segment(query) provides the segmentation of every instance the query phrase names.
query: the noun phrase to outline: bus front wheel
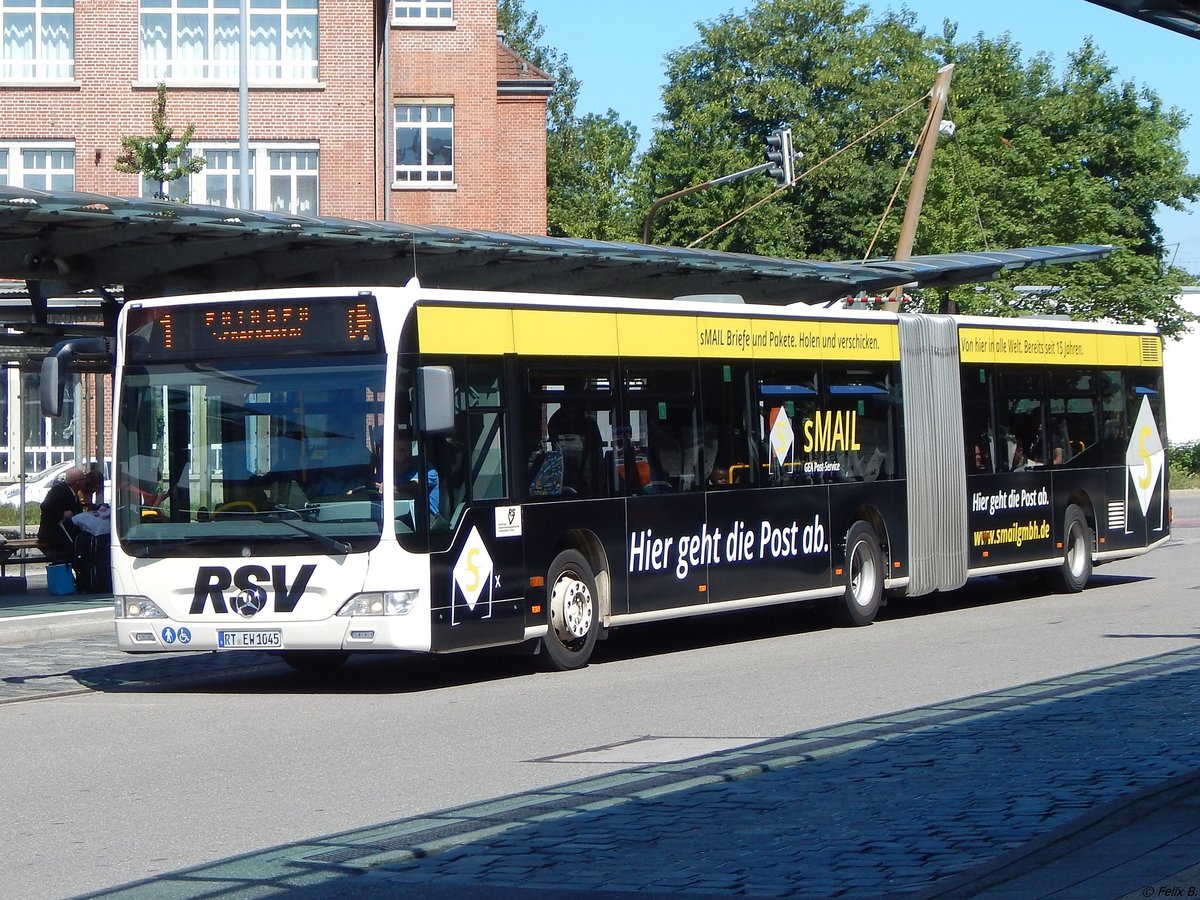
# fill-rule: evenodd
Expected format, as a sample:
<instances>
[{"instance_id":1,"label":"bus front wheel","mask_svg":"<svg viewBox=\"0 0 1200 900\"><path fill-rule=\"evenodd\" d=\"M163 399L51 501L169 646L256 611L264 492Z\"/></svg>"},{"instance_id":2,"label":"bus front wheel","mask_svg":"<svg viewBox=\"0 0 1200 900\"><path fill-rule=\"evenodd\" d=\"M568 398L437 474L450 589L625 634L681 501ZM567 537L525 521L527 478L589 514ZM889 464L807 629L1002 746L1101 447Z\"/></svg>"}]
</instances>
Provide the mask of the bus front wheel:
<instances>
[{"instance_id":1,"label":"bus front wheel","mask_svg":"<svg viewBox=\"0 0 1200 900\"><path fill-rule=\"evenodd\" d=\"M875 619L882 602L884 574L884 563L879 540L873 528L865 522L859 520L847 531L845 572L846 585L844 594L837 608L839 623L846 626L863 626L871 624Z\"/></svg>"},{"instance_id":2,"label":"bus front wheel","mask_svg":"<svg viewBox=\"0 0 1200 900\"><path fill-rule=\"evenodd\" d=\"M541 655L548 668L561 671L576 669L586 665L594 648L599 628L599 614L598 597L594 576L588 563L580 552L567 550L558 554L550 567L547 579L549 628L541 643Z\"/></svg>"},{"instance_id":3,"label":"bus front wheel","mask_svg":"<svg viewBox=\"0 0 1200 900\"><path fill-rule=\"evenodd\" d=\"M1055 588L1064 593L1076 593L1083 590L1091 576L1093 567L1092 553L1093 543L1093 535L1082 510L1078 505L1072 504L1067 509L1064 519L1063 560L1059 568L1054 571Z\"/></svg>"}]
</instances>

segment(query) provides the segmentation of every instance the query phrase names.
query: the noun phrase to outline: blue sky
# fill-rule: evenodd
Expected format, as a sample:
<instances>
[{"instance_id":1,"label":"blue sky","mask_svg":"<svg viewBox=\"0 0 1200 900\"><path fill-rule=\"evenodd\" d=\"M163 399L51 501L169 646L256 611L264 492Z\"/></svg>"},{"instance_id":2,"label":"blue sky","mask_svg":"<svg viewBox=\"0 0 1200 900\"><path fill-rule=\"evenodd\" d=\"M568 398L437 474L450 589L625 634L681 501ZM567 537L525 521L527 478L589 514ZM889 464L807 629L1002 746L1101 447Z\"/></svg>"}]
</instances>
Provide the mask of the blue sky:
<instances>
[{"instance_id":1,"label":"blue sky","mask_svg":"<svg viewBox=\"0 0 1200 900\"><path fill-rule=\"evenodd\" d=\"M1079 0L869 0L865 4L877 13L907 5L927 31L938 33L945 18L958 22L960 40L981 32L991 37L1009 32L1027 56L1044 50L1059 64L1090 34L1118 71L1118 78L1153 89L1168 106L1178 107L1194 119L1182 138L1192 172L1200 172L1200 95L1193 70L1200 68L1200 42ZM644 139L652 132L660 108L664 54L697 41L696 22L710 20L728 12L740 13L750 5L749 0L611 0L585 4L577 0L525 0L526 10L537 12L546 32L543 42L566 54L582 85L578 112L604 112L610 108L637 126ZM1200 203L1184 214L1165 209L1157 219L1176 263L1200 273Z\"/></svg>"}]
</instances>

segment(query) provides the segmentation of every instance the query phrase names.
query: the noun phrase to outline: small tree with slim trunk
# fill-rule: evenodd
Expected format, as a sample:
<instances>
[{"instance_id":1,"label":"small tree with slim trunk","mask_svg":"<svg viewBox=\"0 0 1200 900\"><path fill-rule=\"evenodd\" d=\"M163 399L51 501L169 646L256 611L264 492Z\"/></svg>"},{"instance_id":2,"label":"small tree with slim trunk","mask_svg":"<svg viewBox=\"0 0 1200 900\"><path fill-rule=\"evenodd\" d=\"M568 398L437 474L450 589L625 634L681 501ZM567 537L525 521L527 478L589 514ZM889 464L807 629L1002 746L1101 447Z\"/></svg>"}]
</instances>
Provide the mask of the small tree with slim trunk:
<instances>
[{"instance_id":1,"label":"small tree with slim trunk","mask_svg":"<svg viewBox=\"0 0 1200 900\"><path fill-rule=\"evenodd\" d=\"M158 185L157 198L168 199L167 184L200 171L206 163L202 157L188 156L189 144L195 132L195 124L189 124L177 140L174 136L174 130L166 122L166 85L159 82L152 105L153 136L147 138L128 136L121 138L122 150L115 163L115 169L119 172L142 175L145 179ZM181 202L188 202L186 195Z\"/></svg>"}]
</instances>

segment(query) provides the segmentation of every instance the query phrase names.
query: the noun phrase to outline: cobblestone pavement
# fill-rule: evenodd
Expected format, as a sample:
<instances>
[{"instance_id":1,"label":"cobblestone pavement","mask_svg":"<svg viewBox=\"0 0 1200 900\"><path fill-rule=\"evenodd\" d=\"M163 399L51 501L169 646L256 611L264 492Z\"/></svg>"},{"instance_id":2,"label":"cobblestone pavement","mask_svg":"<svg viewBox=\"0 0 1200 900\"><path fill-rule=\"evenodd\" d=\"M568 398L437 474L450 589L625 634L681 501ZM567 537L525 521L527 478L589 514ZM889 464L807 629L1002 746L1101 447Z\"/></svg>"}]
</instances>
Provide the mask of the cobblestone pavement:
<instances>
[{"instance_id":1,"label":"cobblestone pavement","mask_svg":"<svg viewBox=\"0 0 1200 900\"><path fill-rule=\"evenodd\" d=\"M99 690L113 691L152 685L168 690L198 681L210 682L260 671L290 671L279 659L264 654L252 653L199 654L195 653L161 654L133 657L116 649L109 624L104 633L0 648L0 704Z\"/></svg>"},{"instance_id":2,"label":"cobblestone pavement","mask_svg":"<svg viewBox=\"0 0 1200 900\"><path fill-rule=\"evenodd\" d=\"M174 896L431 897L607 896L634 890L683 896L868 896L939 892L973 869L1126 796L1200 771L1200 647L1120 665L795 735L680 763L653 765L255 853L96 895L125 898ZM1096 872L1064 871L1060 896L1186 896L1195 879L1170 893L1200 859L1199 846L1184 868L1139 875L1115 870L1101 890L1081 883Z\"/></svg>"}]
</instances>

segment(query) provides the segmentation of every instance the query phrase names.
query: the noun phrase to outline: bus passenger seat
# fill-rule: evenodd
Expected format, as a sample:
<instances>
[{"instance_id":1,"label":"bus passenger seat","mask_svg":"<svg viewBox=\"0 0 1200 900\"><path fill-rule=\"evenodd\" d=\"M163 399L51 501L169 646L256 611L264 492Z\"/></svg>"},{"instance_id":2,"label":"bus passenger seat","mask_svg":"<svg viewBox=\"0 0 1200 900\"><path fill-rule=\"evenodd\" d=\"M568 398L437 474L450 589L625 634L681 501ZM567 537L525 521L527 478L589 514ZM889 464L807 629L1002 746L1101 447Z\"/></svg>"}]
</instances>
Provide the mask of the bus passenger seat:
<instances>
[{"instance_id":1,"label":"bus passenger seat","mask_svg":"<svg viewBox=\"0 0 1200 900\"><path fill-rule=\"evenodd\" d=\"M531 475L528 492L530 497L562 496L563 490L563 457L561 452L556 450L548 450L537 453L531 463L530 469Z\"/></svg>"}]
</instances>

